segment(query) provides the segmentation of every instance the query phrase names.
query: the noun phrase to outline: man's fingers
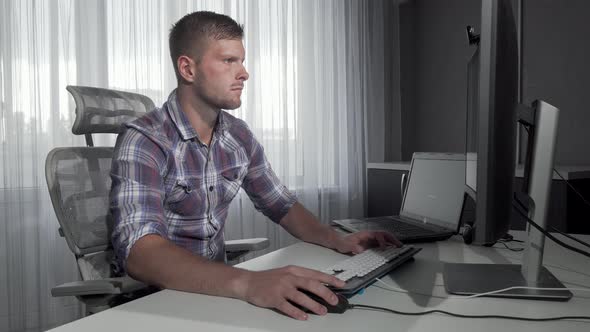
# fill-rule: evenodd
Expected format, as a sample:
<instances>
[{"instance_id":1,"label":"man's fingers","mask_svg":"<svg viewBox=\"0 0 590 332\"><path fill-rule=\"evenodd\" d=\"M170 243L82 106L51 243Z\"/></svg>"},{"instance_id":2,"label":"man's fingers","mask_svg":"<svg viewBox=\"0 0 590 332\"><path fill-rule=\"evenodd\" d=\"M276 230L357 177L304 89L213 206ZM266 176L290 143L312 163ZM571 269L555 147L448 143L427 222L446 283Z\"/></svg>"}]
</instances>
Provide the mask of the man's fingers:
<instances>
[{"instance_id":1,"label":"man's fingers","mask_svg":"<svg viewBox=\"0 0 590 332\"><path fill-rule=\"evenodd\" d=\"M312 298L312 300L317 301L316 298L320 297L324 301L330 304L335 305L338 303L338 299L336 295L329 289L325 285L314 280L306 280L303 286L300 286L299 292L308 296Z\"/></svg>"},{"instance_id":2,"label":"man's fingers","mask_svg":"<svg viewBox=\"0 0 590 332\"><path fill-rule=\"evenodd\" d=\"M365 249L363 245L358 244L354 244L349 252L356 255L357 254L362 253Z\"/></svg>"},{"instance_id":3,"label":"man's fingers","mask_svg":"<svg viewBox=\"0 0 590 332\"><path fill-rule=\"evenodd\" d=\"M372 239L376 240L379 246L384 246L384 241L385 243L386 241L385 245L386 247L387 243L396 245L397 246L401 246L403 245L392 233L383 231L379 231L375 232L367 232L365 235L364 233L362 239Z\"/></svg>"},{"instance_id":4,"label":"man's fingers","mask_svg":"<svg viewBox=\"0 0 590 332\"><path fill-rule=\"evenodd\" d=\"M384 233L385 238L388 242L397 246L400 247L404 244L403 243L397 239L394 235L388 232L384 232L383 235Z\"/></svg>"},{"instance_id":5,"label":"man's fingers","mask_svg":"<svg viewBox=\"0 0 590 332\"><path fill-rule=\"evenodd\" d=\"M346 247L342 247L338 251L345 252L350 252L354 254L362 253L365 249L376 246L383 248L392 245L399 247L403 245L393 234L389 232L379 231L361 231L347 236L345 239Z\"/></svg>"},{"instance_id":6,"label":"man's fingers","mask_svg":"<svg viewBox=\"0 0 590 332\"><path fill-rule=\"evenodd\" d=\"M320 315L327 314L327 309L324 303L334 305L338 303L338 297L326 286L342 287L346 284L334 276L317 271L297 266L287 266L278 269L256 272L252 272L252 276L248 280L244 300L261 307L274 308L288 316L300 320L308 320L307 310Z\"/></svg>"},{"instance_id":7,"label":"man's fingers","mask_svg":"<svg viewBox=\"0 0 590 332\"><path fill-rule=\"evenodd\" d=\"M384 233L377 233L376 236L375 235L377 241L380 248L384 248L387 247L388 243L389 243L386 239L386 237Z\"/></svg>"},{"instance_id":8,"label":"man's fingers","mask_svg":"<svg viewBox=\"0 0 590 332\"><path fill-rule=\"evenodd\" d=\"M332 283L340 287L344 285L344 282L330 275L317 271L296 266L286 267L287 271L297 277L291 280L295 288L284 293L284 298L289 301L289 306L283 305L277 308L282 311L287 310L285 313L290 316L299 319L305 319L299 314L305 310L309 310L318 315L325 315L327 312L327 308L319 302L324 301L330 304L335 305L338 301L336 295L325 286L325 284ZM293 311L290 306L294 307L298 311Z\"/></svg>"},{"instance_id":9,"label":"man's fingers","mask_svg":"<svg viewBox=\"0 0 590 332\"><path fill-rule=\"evenodd\" d=\"M306 308L314 313L318 315L325 315L327 312L327 308L316 301L309 297L312 295L305 294L300 291L294 290L292 294L290 294L289 299L291 301L295 304L303 308Z\"/></svg>"},{"instance_id":10,"label":"man's fingers","mask_svg":"<svg viewBox=\"0 0 590 332\"><path fill-rule=\"evenodd\" d=\"M326 284L337 287L343 287L345 283L341 280L333 276L319 271L297 266L289 266L285 268L287 268L289 272L299 277L305 278L312 279L321 283ZM307 285L297 285L301 287L308 288Z\"/></svg>"},{"instance_id":11,"label":"man's fingers","mask_svg":"<svg viewBox=\"0 0 590 332\"><path fill-rule=\"evenodd\" d=\"M358 238L358 240L362 242L371 240L374 236L375 232L366 231L363 231L352 234Z\"/></svg>"},{"instance_id":12,"label":"man's fingers","mask_svg":"<svg viewBox=\"0 0 590 332\"><path fill-rule=\"evenodd\" d=\"M308 319L308 315L300 309L297 308L293 305L287 301L285 299L277 308L278 310L290 317L300 320L306 320Z\"/></svg>"}]
</instances>

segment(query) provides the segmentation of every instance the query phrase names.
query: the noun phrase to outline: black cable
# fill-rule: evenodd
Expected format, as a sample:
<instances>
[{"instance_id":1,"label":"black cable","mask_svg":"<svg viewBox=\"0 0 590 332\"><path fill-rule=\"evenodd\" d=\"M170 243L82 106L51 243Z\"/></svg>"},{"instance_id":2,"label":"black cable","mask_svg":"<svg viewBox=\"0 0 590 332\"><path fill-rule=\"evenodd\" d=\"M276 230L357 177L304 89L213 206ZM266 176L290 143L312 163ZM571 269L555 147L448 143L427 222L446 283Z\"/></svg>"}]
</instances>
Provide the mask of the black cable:
<instances>
[{"instance_id":1,"label":"black cable","mask_svg":"<svg viewBox=\"0 0 590 332\"><path fill-rule=\"evenodd\" d=\"M534 318L510 316L498 315L467 315L454 313L441 310L431 310L419 312L407 312L399 311L387 308L367 305L355 304L350 304L348 308L351 309L366 309L370 310L383 311L399 315L418 316L436 313L445 314L454 317L476 319L487 319L491 318L516 320L541 322L545 321L566 320L590 320L590 316L563 316L540 318Z\"/></svg>"},{"instance_id":2,"label":"black cable","mask_svg":"<svg viewBox=\"0 0 590 332\"><path fill-rule=\"evenodd\" d=\"M574 247L563 242L555 237L540 226L532 220L523 212L517 207L513 200L513 205L516 209L518 213L522 215L527 221L529 224L538 230L550 239L565 248L581 254L585 256L590 257L590 253Z\"/></svg>"},{"instance_id":3,"label":"black cable","mask_svg":"<svg viewBox=\"0 0 590 332\"><path fill-rule=\"evenodd\" d=\"M586 205L590 207L590 202L587 201L582 194L577 191L574 186L570 184L569 181L564 178L554 167L553 170L570 188L571 189L583 200Z\"/></svg>"},{"instance_id":4,"label":"black cable","mask_svg":"<svg viewBox=\"0 0 590 332\"><path fill-rule=\"evenodd\" d=\"M513 239L509 240L500 240L496 242L507 242L505 243L512 242L523 243L526 241L516 239Z\"/></svg>"},{"instance_id":5,"label":"black cable","mask_svg":"<svg viewBox=\"0 0 590 332\"><path fill-rule=\"evenodd\" d=\"M557 232L562 235L585 246L590 247L590 244L579 239L575 237L565 233L561 231L553 226L550 226L550 227L553 231Z\"/></svg>"},{"instance_id":6,"label":"black cable","mask_svg":"<svg viewBox=\"0 0 590 332\"><path fill-rule=\"evenodd\" d=\"M507 249L511 251L518 252L522 251L525 249L521 247L517 248L514 248L507 245L506 242L512 242L510 241L498 241L495 243L498 243L503 244L506 248Z\"/></svg>"},{"instance_id":7,"label":"black cable","mask_svg":"<svg viewBox=\"0 0 590 332\"><path fill-rule=\"evenodd\" d=\"M525 241L514 239L514 238L511 234L507 233L501 238L496 242L504 242L506 243L511 242L515 242L522 243Z\"/></svg>"},{"instance_id":8,"label":"black cable","mask_svg":"<svg viewBox=\"0 0 590 332\"><path fill-rule=\"evenodd\" d=\"M553 172L555 172L566 184L571 189L581 198L586 205L590 207L590 201L589 203L582 194L575 189L572 184L561 175L556 169L557 168L553 168ZM521 124L521 125L529 134L529 130L528 127Z\"/></svg>"},{"instance_id":9,"label":"black cable","mask_svg":"<svg viewBox=\"0 0 590 332\"><path fill-rule=\"evenodd\" d=\"M566 184L570 189L574 191L583 202L589 207L590 207L590 201L589 203L582 194L576 190L574 186L559 173L556 168L553 168L553 172L555 172ZM554 227L551 226L552 229L557 232L564 236L585 246L590 247L590 244L570 235L563 232ZM521 126L528 132L526 133L530 133L528 127L521 124Z\"/></svg>"},{"instance_id":10,"label":"black cable","mask_svg":"<svg viewBox=\"0 0 590 332\"><path fill-rule=\"evenodd\" d=\"M566 180L554 167L553 170L570 188L572 190L578 195L580 199L582 199L585 204L590 207L590 203L584 198L582 194L577 191L574 186L570 184L568 180ZM552 229L557 232L567 237L572 240L577 242L585 246L590 247L590 244L570 235L563 232L554 227L551 226Z\"/></svg>"}]
</instances>

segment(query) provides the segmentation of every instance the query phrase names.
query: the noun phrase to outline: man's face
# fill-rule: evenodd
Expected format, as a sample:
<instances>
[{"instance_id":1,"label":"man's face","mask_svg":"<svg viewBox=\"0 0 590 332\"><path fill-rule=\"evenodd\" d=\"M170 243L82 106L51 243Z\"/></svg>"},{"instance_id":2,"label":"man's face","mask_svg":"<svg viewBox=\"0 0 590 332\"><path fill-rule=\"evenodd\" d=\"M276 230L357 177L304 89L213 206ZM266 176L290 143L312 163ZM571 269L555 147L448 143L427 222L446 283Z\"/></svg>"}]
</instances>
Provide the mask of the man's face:
<instances>
[{"instance_id":1,"label":"man's face","mask_svg":"<svg viewBox=\"0 0 590 332\"><path fill-rule=\"evenodd\" d=\"M194 89L195 94L204 102L214 108L230 110L240 107L241 103L241 94L244 87L244 82L248 79L249 75L243 65L245 57L245 50L241 40L218 40L210 39L207 43L206 49L202 55L201 60L197 65Z\"/></svg>"}]
</instances>

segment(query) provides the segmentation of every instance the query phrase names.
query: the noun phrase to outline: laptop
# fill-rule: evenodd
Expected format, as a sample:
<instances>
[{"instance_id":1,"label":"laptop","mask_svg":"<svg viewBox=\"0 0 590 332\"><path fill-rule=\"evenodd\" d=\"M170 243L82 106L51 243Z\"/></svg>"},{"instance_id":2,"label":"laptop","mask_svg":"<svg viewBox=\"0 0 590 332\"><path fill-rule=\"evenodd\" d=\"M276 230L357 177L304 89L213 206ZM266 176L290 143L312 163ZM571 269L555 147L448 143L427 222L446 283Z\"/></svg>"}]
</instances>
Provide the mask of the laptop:
<instances>
[{"instance_id":1,"label":"laptop","mask_svg":"<svg viewBox=\"0 0 590 332\"><path fill-rule=\"evenodd\" d=\"M331 223L351 232L367 230L374 231L390 231L402 242L406 243L444 240L459 232L461 212L463 207L465 192L465 175L466 165L465 154L437 153L420 153L413 154L407 185L403 195L400 214L395 216L377 217L372 218L335 220Z\"/></svg>"}]
</instances>

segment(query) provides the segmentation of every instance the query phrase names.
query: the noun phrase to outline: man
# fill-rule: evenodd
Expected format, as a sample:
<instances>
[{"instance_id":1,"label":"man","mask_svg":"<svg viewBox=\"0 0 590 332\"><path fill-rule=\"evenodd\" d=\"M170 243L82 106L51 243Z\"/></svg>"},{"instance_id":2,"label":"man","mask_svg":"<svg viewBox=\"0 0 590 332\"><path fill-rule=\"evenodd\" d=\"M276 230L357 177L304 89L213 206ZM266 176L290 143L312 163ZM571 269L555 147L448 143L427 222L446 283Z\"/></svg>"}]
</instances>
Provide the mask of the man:
<instances>
[{"instance_id":1,"label":"man","mask_svg":"<svg viewBox=\"0 0 590 332\"><path fill-rule=\"evenodd\" d=\"M344 284L335 277L305 268L292 266L256 272L235 268L224 264L225 259L223 230L229 204L240 188L244 189L259 210L299 239L347 253L358 253L373 245L400 244L388 233L366 232L343 236L318 221L280 182L267 161L262 148L245 123L222 110L237 109L241 104L241 93L248 75L244 65L243 28L229 17L209 12L195 12L184 17L173 26L169 39L170 49L178 84L162 107L129 124L118 138L112 168L111 211L115 224L112 239L120 265L134 278L160 287L241 299L262 307L275 308L296 319L307 319L307 315L292 304L297 304L321 315L326 313L326 308L303 294L301 290L313 292L332 304L337 302L336 296L324 285L340 287Z\"/></svg>"}]
</instances>

